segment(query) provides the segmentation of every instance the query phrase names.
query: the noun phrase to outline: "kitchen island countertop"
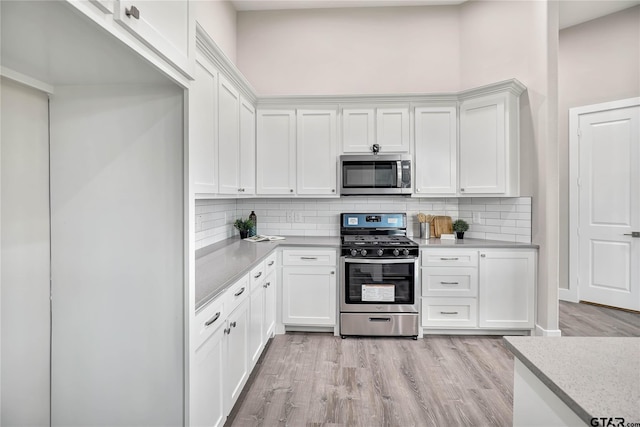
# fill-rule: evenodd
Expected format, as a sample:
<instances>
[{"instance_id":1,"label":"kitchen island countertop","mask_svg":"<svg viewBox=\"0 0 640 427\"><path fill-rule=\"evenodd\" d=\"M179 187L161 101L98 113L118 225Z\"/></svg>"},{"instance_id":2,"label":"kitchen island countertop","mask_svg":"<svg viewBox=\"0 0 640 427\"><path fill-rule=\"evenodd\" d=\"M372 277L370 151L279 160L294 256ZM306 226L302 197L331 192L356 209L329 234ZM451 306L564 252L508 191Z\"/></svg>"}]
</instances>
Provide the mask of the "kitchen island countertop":
<instances>
[{"instance_id":1,"label":"kitchen island countertop","mask_svg":"<svg viewBox=\"0 0 640 427\"><path fill-rule=\"evenodd\" d=\"M592 418L609 417L622 417L628 422L640 422L640 338L628 337L504 337L506 346L528 369L581 419L589 426Z\"/></svg>"}]
</instances>

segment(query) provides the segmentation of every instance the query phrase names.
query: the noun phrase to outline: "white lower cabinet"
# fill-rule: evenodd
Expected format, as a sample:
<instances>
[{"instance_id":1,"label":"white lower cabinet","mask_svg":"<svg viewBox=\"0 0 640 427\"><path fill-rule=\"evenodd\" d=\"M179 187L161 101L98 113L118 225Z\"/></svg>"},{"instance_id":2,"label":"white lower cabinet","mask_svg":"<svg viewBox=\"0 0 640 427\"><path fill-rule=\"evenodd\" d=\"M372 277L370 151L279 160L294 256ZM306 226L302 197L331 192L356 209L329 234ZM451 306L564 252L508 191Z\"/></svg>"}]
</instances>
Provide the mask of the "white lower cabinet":
<instances>
[{"instance_id":1,"label":"white lower cabinet","mask_svg":"<svg viewBox=\"0 0 640 427\"><path fill-rule=\"evenodd\" d=\"M336 250L320 250L311 249L307 250L283 250L282 284L283 288L282 321L286 325L317 326L334 326L336 322L336 304L337 300L336 283Z\"/></svg>"},{"instance_id":2,"label":"white lower cabinet","mask_svg":"<svg viewBox=\"0 0 640 427\"><path fill-rule=\"evenodd\" d=\"M264 339L265 343L275 332L276 318L276 297L277 275L275 268L273 271L267 273L267 276L265 280L265 287L266 285L265 294L264 327Z\"/></svg>"},{"instance_id":3,"label":"white lower cabinet","mask_svg":"<svg viewBox=\"0 0 640 427\"><path fill-rule=\"evenodd\" d=\"M509 328L530 329L534 328L534 307L536 276L536 252L532 250L480 250L479 277L480 296L479 301L479 327L484 328Z\"/></svg>"},{"instance_id":4,"label":"white lower cabinet","mask_svg":"<svg viewBox=\"0 0 640 427\"><path fill-rule=\"evenodd\" d=\"M194 426L222 426L226 418L224 403L223 373L225 369L225 352L224 345L226 334L226 327L218 327L208 338L195 352L194 363L191 368L193 372L191 390L191 417L190 424Z\"/></svg>"},{"instance_id":5,"label":"white lower cabinet","mask_svg":"<svg viewBox=\"0 0 640 427\"><path fill-rule=\"evenodd\" d=\"M249 307L250 309L249 301L245 298L243 302L230 314L227 323L227 334L225 350L224 393L225 407L225 411L228 415L240 394L249 374L248 361Z\"/></svg>"},{"instance_id":6,"label":"white lower cabinet","mask_svg":"<svg viewBox=\"0 0 640 427\"><path fill-rule=\"evenodd\" d=\"M536 276L536 249L489 249L483 250L449 249L423 249L421 255L421 272L422 296L421 305L422 325L427 334L430 330L476 330L480 331L495 330L532 330L535 325L534 319Z\"/></svg>"}]
</instances>

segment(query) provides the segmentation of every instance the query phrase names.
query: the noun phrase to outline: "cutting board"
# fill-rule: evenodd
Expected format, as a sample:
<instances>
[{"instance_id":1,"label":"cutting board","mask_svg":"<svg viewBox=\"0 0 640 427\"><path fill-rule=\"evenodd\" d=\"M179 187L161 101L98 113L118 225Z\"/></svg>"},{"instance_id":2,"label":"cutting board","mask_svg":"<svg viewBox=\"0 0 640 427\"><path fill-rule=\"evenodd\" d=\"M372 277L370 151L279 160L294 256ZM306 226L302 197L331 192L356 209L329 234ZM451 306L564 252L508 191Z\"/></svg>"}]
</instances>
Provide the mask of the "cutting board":
<instances>
[{"instance_id":1,"label":"cutting board","mask_svg":"<svg viewBox=\"0 0 640 427\"><path fill-rule=\"evenodd\" d=\"M437 216L433 218L431 224L432 230L432 236L439 238L443 234L453 234L452 224L452 220L450 216Z\"/></svg>"}]
</instances>

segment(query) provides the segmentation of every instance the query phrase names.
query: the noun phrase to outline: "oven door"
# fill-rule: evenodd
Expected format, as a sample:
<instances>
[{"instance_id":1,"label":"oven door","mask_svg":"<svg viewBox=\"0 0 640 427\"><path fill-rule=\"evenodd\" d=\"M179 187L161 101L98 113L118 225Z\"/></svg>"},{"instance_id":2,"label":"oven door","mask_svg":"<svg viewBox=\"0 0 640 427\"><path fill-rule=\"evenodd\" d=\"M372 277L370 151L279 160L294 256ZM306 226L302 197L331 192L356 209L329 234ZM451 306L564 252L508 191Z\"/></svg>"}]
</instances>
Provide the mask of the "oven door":
<instances>
[{"instance_id":1,"label":"oven door","mask_svg":"<svg viewBox=\"0 0 640 427\"><path fill-rule=\"evenodd\" d=\"M417 258L387 259L365 259L341 257L340 307L342 312L391 312L418 313L416 272Z\"/></svg>"}]
</instances>

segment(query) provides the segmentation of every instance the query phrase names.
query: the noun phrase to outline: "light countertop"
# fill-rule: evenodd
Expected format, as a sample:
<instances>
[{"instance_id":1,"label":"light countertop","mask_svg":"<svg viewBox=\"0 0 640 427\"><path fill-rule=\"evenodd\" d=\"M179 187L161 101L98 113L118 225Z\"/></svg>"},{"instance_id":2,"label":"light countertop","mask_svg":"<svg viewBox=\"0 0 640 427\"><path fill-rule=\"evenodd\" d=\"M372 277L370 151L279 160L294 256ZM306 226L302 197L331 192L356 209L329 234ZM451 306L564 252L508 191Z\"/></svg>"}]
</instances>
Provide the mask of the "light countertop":
<instances>
[{"instance_id":1,"label":"light countertop","mask_svg":"<svg viewBox=\"0 0 640 427\"><path fill-rule=\"evenodd\" d=\"M517 358L589 426L591 418L619 416L629 422L640 422L640 338L592 337L504 337L506 345Z\"/></svg>"},{"instance_id":2,"label":"light countertop","mask_svg":"<svg viewBox=\"0 0 640 427\"><path fill-rule=\"evenodd\" d=\"M422 239L419 237L415 236L411 238L422 248L436 247L441 248L449 247L456 248L481 248L506 248L515 249L519 248L528 249L533 248L538 249L539 245L531 243L520 243L503 241L491 240L468 238L451 240L435 238L426 239Z\"/></svg>"}]
</instances>

